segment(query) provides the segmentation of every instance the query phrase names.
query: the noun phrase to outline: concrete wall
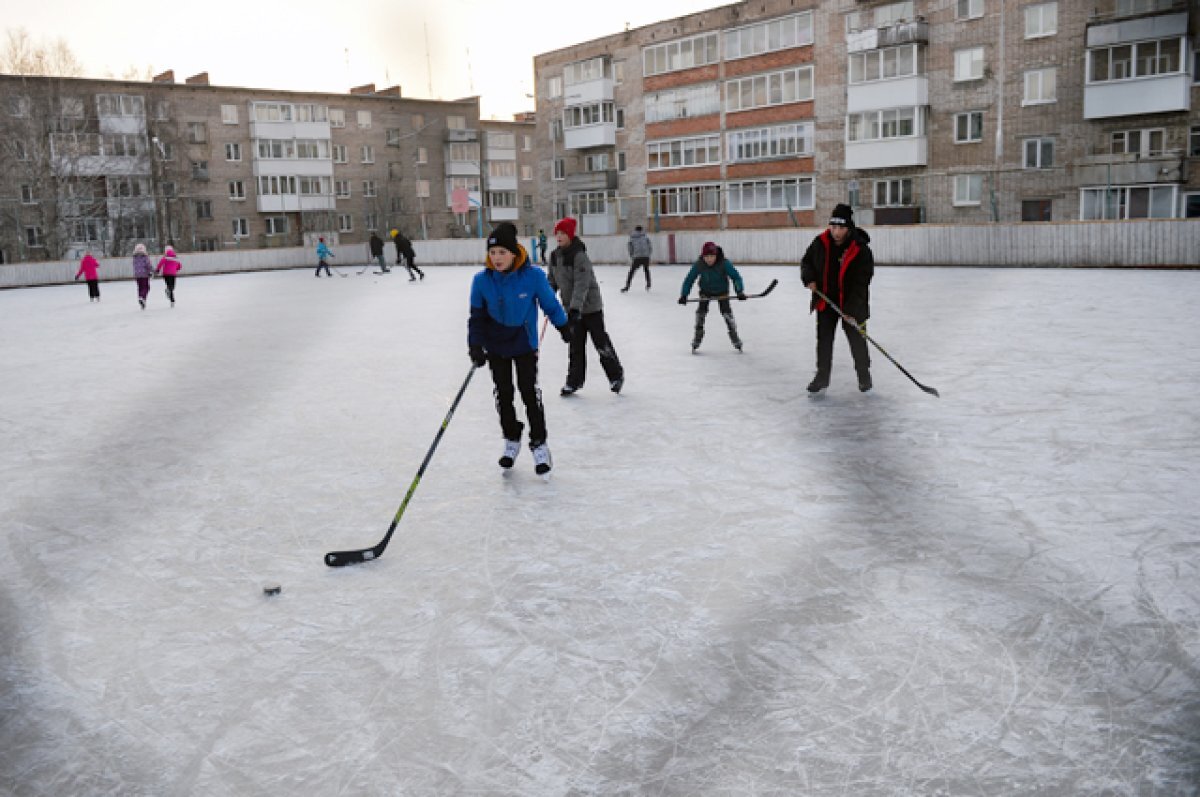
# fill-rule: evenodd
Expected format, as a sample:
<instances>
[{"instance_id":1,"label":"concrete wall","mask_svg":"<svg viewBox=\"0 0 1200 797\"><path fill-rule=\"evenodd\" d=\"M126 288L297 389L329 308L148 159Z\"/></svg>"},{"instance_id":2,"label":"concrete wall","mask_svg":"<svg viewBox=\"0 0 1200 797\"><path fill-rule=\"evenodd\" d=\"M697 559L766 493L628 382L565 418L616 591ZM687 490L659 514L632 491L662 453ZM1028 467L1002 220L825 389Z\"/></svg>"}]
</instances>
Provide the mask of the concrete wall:
<instances>
[{"instance_id":1,"label":"concrete wall","mask_svg":"<svg viewBox=\"0 0 1200 797\"><path fill-rule=\"evenodd\" d=\"M1177 219L1129 222L1073 222L1036 224L920 225L869 228L877 263L886 265L1030 267L1141 267L1200 268L1200 220ZM796 264L818 229L695 231L652 234L655 263L668 262L670 238L674 238L675 263L693 262L705 240L716 240L735 264ZM308 248L283 248L182 254L185 275L315 267L315 254ZM72 282L78 260L0 265L0 289ZM484 242L478 239L451 239L414 242L418 264L481 266L485 255ZM586 237L590 258L598 264L624 264L628 262L625 236ZM368 262L365 244L333 246L335 267L359 268ZM101 279L132 279L131 258L101 260ZM389 263L394 259L394 248L389 244L385 250Z\"/></svg>"}]
</instances>

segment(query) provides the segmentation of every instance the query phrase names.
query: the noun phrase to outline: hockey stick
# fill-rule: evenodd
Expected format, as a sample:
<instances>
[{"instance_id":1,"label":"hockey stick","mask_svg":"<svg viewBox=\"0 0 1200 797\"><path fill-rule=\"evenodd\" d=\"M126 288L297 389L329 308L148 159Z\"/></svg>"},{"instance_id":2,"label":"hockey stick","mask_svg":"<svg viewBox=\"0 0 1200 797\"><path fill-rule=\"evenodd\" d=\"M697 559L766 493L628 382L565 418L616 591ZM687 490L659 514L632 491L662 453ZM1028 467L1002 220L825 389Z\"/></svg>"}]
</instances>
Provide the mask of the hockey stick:
<instances>
[{"instance_id":1,"label":"hockey stick","mask_svg":"<svg viewBox=\"0 0 1200 797\"><path fill-rule=\"evenodd\" d=\"M367 271L372 265L372 261L368 261L363 267L363 268L356 273L359 275L361 275Z\"/></svg>"},{"instance_id":2,"label":"hockey stick","mask_svg":"<svg viewBox=\"0 0 1200 797\"><path fill-rule=\"evenodd\" d=\"M725 294L717 296L704 296L694 299L688 298L687 302L691 303L703 301L717 301L733 299L737 298L736 294ZM766 296L772 292L778 283L778 279L773 279L767 287L761 293L755 294L750 294L745 297L748 299L757 298L761 298Z\"/></svg>"},{"instance_id":3,"label":"hockey stick","mask_svg":"<svg viewBox=\"0 0 1200 797\"><path fill-rule=\"evenodd\" d=\"M331 552L325 555L325 563L331 567L339 567L369 561L377 558L383 554L441 439L476 370L473 364L450 407L402 502L382 540L374 546L363 549Z\"/></svg>"},{"instance_id":4,"label":"hockey stick","mask_svg":"<svg viewBox=\"0 0 1200 797\"><path fill-rule=\"evenodd\" d=\"M940 398L939 392L934 388L924 385L917 380L871 337L866 332L864 326L856 323L852 324L865 339L873 345L906 376L918 387L925 392ZM832 300L818 289L813 288L814 292L821 298L847 323L851 323L847 316Z\"/></svg>"}]
</instances>

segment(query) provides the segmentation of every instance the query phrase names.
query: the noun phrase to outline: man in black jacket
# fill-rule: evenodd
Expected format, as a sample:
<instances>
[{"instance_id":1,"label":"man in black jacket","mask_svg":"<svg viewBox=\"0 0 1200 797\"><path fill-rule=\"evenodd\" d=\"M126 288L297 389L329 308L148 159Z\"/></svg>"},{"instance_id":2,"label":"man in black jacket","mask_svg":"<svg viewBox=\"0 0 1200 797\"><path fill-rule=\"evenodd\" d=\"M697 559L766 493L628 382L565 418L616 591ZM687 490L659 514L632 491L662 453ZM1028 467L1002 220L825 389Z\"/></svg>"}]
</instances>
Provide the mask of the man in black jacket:
<instances>
[{"instance_id":1,"label":"man in black jacket","mask_svg":"<svg viewBox=\"0 0 1200 797\"><path fill-rule=\"evenodd\" d=\"M815 394L829 386L831 373L833 345L839 314L814 291L819 290L836 303L846 315L841 325L849 343L855 367L860 391L866 392L872 388L869 353L865 339L856 326L864 327L869 315L869 286L873 276L874 262L867 233L854 225L851 207L839 203L833 211L827 230L814 238L802 259L801 277L806 287L813 291L809 311L817 311L817 372L806 390Z\"/></svg>"},{"instance_id":2,"label":"man in black jacket","mask_svg":"<svg viewBox=\"0 0 1200 797\"><path fill-rule=\"evenodd\" d=\"M424 275L415 262L415 252L410 240L394 228L391 233L396 249L397 265L403 263L409 274L409 281L414 281L418 278L413 276L414 272L423 280Z\"/></svg>"}]
</instances>

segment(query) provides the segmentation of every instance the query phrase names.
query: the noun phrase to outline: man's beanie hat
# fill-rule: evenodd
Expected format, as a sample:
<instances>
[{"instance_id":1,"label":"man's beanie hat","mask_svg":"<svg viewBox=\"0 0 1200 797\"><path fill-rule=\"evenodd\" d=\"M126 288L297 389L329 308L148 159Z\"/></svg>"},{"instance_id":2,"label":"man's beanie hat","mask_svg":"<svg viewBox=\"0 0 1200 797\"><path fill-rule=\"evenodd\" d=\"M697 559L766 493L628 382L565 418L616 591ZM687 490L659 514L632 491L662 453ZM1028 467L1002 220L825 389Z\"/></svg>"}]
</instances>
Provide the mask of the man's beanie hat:
<instances>
[{"instance_id":1,"label":"man's beanie hat","mask_svg":"<svg viewBox=\"0 0 1200 797\"><path fill-rule=\"evenodd\" d=\"M853 215L853 210L849 205L845 204L836 205L830 218L829 223L850 227L854 226Z\"/></svg>"},{"instance_id":2,"label":"man's beanie hat","mask_svg":"<svg viewBox=\"0 0 1200 797\"><path fill-rule=\"evenodd\" d=\"M555 233L562 232L571 238L575 238L577 223L575 219L570 217L565 217L556 223L554 230Z\"/></svg>"},{"instance_id":3,"label":"man's beanie hat","mask_svg":"<svg viewBox=\"0 0 1200 797\"><path fill-rule=\"evenodd\" d=\"M493 247L502 247L510 251L515 255L520 255L520 248L518 242L518 232L516 226L509 222L503 222L496 227L491 233L487 240L487 245L489 249Z\"/></svg>"}]
</instances>

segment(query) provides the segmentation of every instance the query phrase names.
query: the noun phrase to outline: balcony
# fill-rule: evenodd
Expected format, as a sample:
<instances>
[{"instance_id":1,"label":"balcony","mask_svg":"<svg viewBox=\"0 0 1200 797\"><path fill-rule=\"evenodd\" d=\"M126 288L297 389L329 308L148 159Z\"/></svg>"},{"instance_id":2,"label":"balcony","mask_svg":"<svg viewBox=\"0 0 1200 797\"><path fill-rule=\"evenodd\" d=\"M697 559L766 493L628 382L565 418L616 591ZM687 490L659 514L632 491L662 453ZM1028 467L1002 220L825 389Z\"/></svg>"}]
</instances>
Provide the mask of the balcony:
<instances>
[{"instance_id":1,"label":"balcony","mask_svg":"<svg viewBox=\"0 0 1200 797\"><path fill-rule=\"evenodd\" d=\"M452 143L474 142L479 140L479 131L474 129L452 129L446 130L446 141Z\"/></svg>"},{"instance_id":2,"label":"balcony","mask_svg":"<svg viewBox=\"0 0 1200 797\"><path fill-rule=\"evenodd\" d=\"M860 142L847 142L845 146L845 169L874 169L916 166L926 166L928 162L928 139L925 135L895 139Z\"/></svg>"},{"instance_id":3,"label":"balcony","mask_svg":"<svg viewBox=\"0 0 1200 797\"><path fill-rule=\"evenodd\" d=\"M445 175L448 177L479 177L481 172L479 163L472 161L447 160L445 167Z\"/></svg>"},{"instance_id":4,"label":"balcony","mask_svg":"<svg viewBox=\"0 0 1200 797\"><path fill-rule=\"evenodd\" d=\"M1102 24L1117 19L1133 18L1141 15L1160 14L1167 12L1187 10L1188 0L1135 0L1127 4L1129 9L1117 9L1103 12L1093 11L1088 20L1088 24Z\"/></svg>"},{"instance_id":5,"label":"balcony","mask_svg":"<svg viewBox=\"0 0 1200 797\"><path fill-rule=\"evenodd\" d=\"M568 128L564 129L564 148L568 150L616 146L616 123L611 122Z\"/></svg>"},{"instance_id":6,"label":"balcony","mask_svg":"<svg viewBox=\"0 0 1200 797\"><path fill-rule=\"evenodd\" d=\"M308 195L289 194L285 195L259 195L256 200L258 213L275 213L326 210L336 210L335 196L331 195Z\"/></svg>"},{"instance_id":7,"label":"balcony","mask_svg":"<svg viewBox=\"0 0 1200 797\"><path fill-rule=\"evenodd\" d=\"M1147 114L1190 111L1192 80L1189 74L1184 72L1164 75L1158 75L1092 83L1084 86L1084 118L1088 120Z\"/></svg>"},{"instance_id":8,"label":"balcony","mask_svg":"<svg viewBox=\"0 0 1200 797\"><path fill-rule=\"evenodd\" d=\"M1145 156L1134 154L1097 154L1081 157L1076 162L1076 182L1081 185L1116 185L1170 183L1184 182L1187 178L1183 151L1172 151L1155 155Z\"/></svg>"},{"instance_id":9,"label":"balcony","mask_svg":"<svg viewBox=\"0 0 1200 797\"><path fill-rule=\"evenodd\" d=\"M505 221L517 221L519 218L519 212L517 208L513 207L490 207L488 210L488 216L489 220L494 222Z\"/></svg>"},{"instance_id":10,"label":"balcony","mask_svg":"<svg viewBox=\"0 0 1200 797\"><path fill-rule=\"evenodd\" d=\"M614 168L602 171L586 172L568 175L566 179L567 190L571 192L598 191L616 190L618 186L618 172Z\"/></svg>"},{"instance_id":11,"label":"balcony","mask_svg":"<svg viewBox=\"0 0 1200 797\"><path fill-rule=\"evenodd\" d=\"M916 21L907 21L884 27L853 31L847 34L847 52L852 53L906 44L929 44L929 32L928 23L922 20Z\"/></svg>"},{"instance_id":12,"label":"balcony","mask_svg":"<svg viewBox=\"0 0 1200 797\"><path fill-rule=\"evenodd\" d=\"M294 138L307 139L322 139L327 140L331 138L331 124L327 122L263 121L251 119L249 126L251 139L290 139Z\"/></svg>"},{"instance_id":13,"label":"balcony","mask_svg":"<svg viewBox=\"0 0 1200 797\"><path fill-rule=\"evenodd\" d=\"M929 105L928 78L924 75L852 84L847 88L847 113L854 113L869 110L897 107L922 106Z\"/></svg>"},{"instance_id":14,"label":"balcony","mask_svg":"<svg viewBox=\"0 0 1200 797\"><path fill-rule=\"evenodd\" d=\"M566 86L563 100L565 105L570 106L606 101L612 101L614 96L614 82L612 78L602 78L574 84Z\"/></svg>"}]
</instances>

